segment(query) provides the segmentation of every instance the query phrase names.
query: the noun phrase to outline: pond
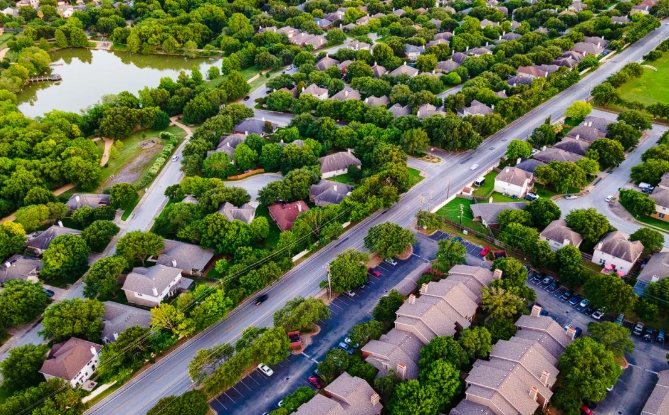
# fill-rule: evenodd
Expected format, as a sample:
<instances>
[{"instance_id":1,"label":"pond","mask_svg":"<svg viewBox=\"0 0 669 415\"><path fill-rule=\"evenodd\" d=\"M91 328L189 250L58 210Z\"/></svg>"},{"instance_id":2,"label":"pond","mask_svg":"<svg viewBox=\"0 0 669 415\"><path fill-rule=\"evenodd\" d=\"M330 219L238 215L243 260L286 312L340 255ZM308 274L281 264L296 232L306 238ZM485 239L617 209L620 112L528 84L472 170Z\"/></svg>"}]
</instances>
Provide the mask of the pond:
<instances>
[{"instance_id":1,"label":"pond","mask_svg":"<svg viewBox=\"0 0 669 415\"><path fill-rule=\"evenodd\" d=\"M180 71L185 70L188 74L193 65L197 65L205 77L209 66L220 66L220 58L202 58L188 59L178 56L152 55L146 56L119 51L113 51L78 49L65 49L51 53L53 64L53 73L61 75L63 81L30 83L18 96L19 109L27 116L33 117L42 115L54 109L77 113L81 110L98 102L103 95L128 91L135 94L145 86L156 87L162 77L176 78Z\"/></svg>"}]
</instances>

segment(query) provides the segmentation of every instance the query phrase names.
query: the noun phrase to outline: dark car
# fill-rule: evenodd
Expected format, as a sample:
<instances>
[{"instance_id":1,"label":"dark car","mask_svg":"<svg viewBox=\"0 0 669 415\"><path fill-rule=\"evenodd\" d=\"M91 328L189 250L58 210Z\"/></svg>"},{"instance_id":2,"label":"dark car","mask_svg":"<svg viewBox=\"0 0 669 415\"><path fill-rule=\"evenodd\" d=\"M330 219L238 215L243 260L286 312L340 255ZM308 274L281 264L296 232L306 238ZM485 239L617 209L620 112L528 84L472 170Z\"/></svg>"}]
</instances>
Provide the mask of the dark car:
<instances>
[{"instance_id":1,"label":"dark car","mask_svg":"<svg viewBox=\"0 0 669 415\"><path fill-rule=\"evenodd\" d=\"M578 295L574 296L568 301L569 305L574 306L575 306L580 303L583 299L583 296L581 295Z\"/></svg>"},{"instance_id":2,"label":"dark car","mask_svg":"<svg viewBox=\"0 0 669 415\"><path fill-rule=\"evenodd\" d=\"M561 287L554 292L553 291L553 296L558 299L561 298L564 293L568 291L568 289L564 287Z\"/></svg>"},{"instance_id":3,"label":"dark car","mask_svg":"<svg viewBox=\"0 0 669 415\"><path fill-rule=\"evenodd\" d=\"M573 295L574 294L573 291L569 290L566 290L562 295L560 299L563 301L566 301L570 299Z\"/></svg>"},{"instance_id":4,"label":"dark car","mask_svg":"<svg viewBox=\"0 0 669 415\"><path fill-rule=\"evenodd\" d=\"M536 284L540 282L544 278L543 274L539 273L535 273L532 278L532 282Z\"/></svg>"},{"instance_id":5,"label":"dark car","mask_svg":"<svg viewBox=\"0 0 669 415\"><path fill-rule=\"evenodd\" d=\"M453 237L453 242L458 242L462 243L463 242L463 238L458 236L454 238Z\"/></svg>"},{"instance_id":6,"label":"dark car","mask_svg":"<svg viewBox=\"0 0 669 415\"><path fill-rule=\"evenodd\" d=\"M244 97L244 101L246 101L250 99L250 95L249 97L248 95Z\"/></svg>"},{"instance_id":7,"label":"dark car","mask_svg":"<svg viewBox=\"0 0 669 415\"><path fill-rule=\"evenodd\" d=\"M315 388L320 389L324 386L324 382L317 376L316 376L313 375L308 377L308 382L315 387Z\"/></svg>"},{"instance_id":8,"label":"dark car","mask_svg":"<svg viewBox=\"0 0 669 415\"><path fill-rule=\"evenodd\" d=\"M643 337L644 340L646 341L650 341L653 339L654 329L651 327L646 327L645 333Z\"/></svg>"},{"instance_id":9,"label":"dark car","mask_svg":"<svg viewBox=\"0 0 669 415\"><path fill-rule=\"evenodd\" d=\"M266 294L262 294L255 299L255 303L256 305L260 305L261 304L267 300L269 296Z\"/></svg>"},{"instance_id":10,"label":"dark car","mask_svg":"<svg viewBox=\"0 0 669 415\"><path fill-rule=\"evenodd\" d=\"M51 298L54 297L55 294L54 291L47 289L43 289L42 291L49 297Z\"/></svg>"},{"instance_id":11,"label":"dark car","mask_svg":"<svg viewBox=\"0 0 669 415\"><path fill-rule=\"evenodd\" d=\"M592 315L595 310L593 306L588 305L583 311L583 314L588 315L588 316Z\"/></svg>"},{"instance_id":12,"label":"dark car","mask_svg":"<svg viewBox=\"0 0 669 415\"><path fill-rule=\"evenodd\" d=\"M558 288L559 284L556 280L546 287L546 289L548 292L552 292L556 290Z\"/></svg>"},{"instance_id":13,"label":"dark car","mask_svg":"<svg viewBox=\"0 0 669 415\"><path fill-rule=\"evenodd\" d=\"M582 403L589 408L589 409L594 410L597 408L597 404L595 402L587 401L587 400Z\"/></svg>"}]
</instances>

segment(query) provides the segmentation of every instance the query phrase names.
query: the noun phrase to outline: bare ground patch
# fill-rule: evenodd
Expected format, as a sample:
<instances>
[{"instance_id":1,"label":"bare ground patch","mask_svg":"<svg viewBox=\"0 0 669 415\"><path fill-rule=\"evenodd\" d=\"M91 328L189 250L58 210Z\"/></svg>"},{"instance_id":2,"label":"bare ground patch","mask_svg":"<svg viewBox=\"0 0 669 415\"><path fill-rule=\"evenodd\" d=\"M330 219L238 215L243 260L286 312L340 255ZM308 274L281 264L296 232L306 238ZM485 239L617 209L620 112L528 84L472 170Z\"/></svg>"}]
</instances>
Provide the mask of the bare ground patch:
<instances>
[{"instance_id":1,"label":"bare ground patch","mask_svg":"<svg viewBox=\"0 0 669 415\"><path fill-rule=\"evenodd\" d=\"M163 146L161 145L157 145L145 150L136 157L128 164L122 168L119 172L104 183L103 187L108 187L118 183L132 183L138 179L152 159L156 155L162 150Z\"/></svg>"}]
</instances>

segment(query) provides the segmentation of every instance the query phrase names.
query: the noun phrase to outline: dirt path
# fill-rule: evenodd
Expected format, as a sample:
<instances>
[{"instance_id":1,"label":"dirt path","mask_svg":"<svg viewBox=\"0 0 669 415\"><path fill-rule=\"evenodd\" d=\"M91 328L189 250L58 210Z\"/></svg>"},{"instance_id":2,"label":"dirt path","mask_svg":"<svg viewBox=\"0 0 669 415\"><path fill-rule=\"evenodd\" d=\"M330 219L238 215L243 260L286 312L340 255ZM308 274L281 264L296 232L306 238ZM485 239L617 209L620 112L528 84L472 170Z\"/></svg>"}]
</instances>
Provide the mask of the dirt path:
<instances>
[{"instance_id":1,"label":"dirt path","mask_svg":"<svg viewBox=\"0 0 669 415\"><path fill-rule=\"evenodd\" d=\"M172 117L171 120L174 124L184 130L187 134L186 140L187 139L191 137L192 133L191 129L187 126L177 121L177 117L175 116L176 117Z\"/></svg>"},{"instance_id":2,"label":"dirt path","mask_svg":"<svg viewBox=\"0 0 669 415\"><path fill-rule=\"evenodd\" d=\"M5 49L0 50L0 60L4 59L4 58L6 54L9 50L9 48L5 48Z\"/></svg>"},{"instance_id":3,"label":"dirt path","mask_svg":"<svg viewBox=\"0 0 669 415\"><path fill-rule=\"evenodd\" d=\"M103 136L102 140L104 140L104 150L103 155L100 162L100 166L106 166L104 165L108 162L110 155L110 150L114 142L114 140L113 139L105 138Z\"/></svg>"}]
</instances>

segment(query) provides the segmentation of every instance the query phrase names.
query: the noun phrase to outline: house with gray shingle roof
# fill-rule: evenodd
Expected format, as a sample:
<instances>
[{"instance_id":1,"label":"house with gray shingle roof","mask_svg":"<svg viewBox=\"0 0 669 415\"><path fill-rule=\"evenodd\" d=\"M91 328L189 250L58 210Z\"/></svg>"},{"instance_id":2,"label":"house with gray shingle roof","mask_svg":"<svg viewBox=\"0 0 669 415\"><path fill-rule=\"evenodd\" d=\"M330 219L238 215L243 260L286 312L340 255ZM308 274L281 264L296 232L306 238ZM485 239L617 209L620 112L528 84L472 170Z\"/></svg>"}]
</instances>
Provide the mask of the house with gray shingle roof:
<instances>
[{"instance_id":1,"label":"house with gray shingle roof","mask_svg":"<svg viewBox=\"0 0 669 415\"><path fill-rule=\"evenodd\" d=\"M669 277L669 252L666 251L653 254L648 262L639 273L634 289L635 294L642 296L648 284L652 282L658 282L668 277Z\"/></svg>"},{"instance_id":2,"label":"house with gray shingle roof","mask_svg":"<svg viewBox=\"0 0 669 415\"><path fill-rule=\"evenodd\" d=\"M506 33L501 36L500 40L511 41L517 40L521 38L523 36L521 35L516 33L510 32L508 33Z\"/></svg>"},{"instance_id":3,"label":"house with gray shingle roof","mask_svg":"<svg viewBox=\"0 0 669 415\"><path fill-rule=\"evenodd\" d=\"M545 165L546 164L538 160L532 159L528 159L524 160L515 166L517 168L524 170L533 174L537 166Z\"/></svg>"},{"instance_id":4,"label":"house with gray shingle roof","mask_svg":"<svg viewBox=\"0 0 669 415\"><path fill-rule=\"evenodd\" d=\"M372 96L370 97L369 97L364 100L365 104L366 104L372 107L386 107L390 102L389 98L386 96L378 97Z\"/></svg>"},{"instance_id":5,"label":"house with gray shingle roof","mask_svg":"<svg viewBox=\"0 0 669 415\"><path fill-rule=\"evenodd\" d=\"M253 221L255 217L256 207L249 203L246 203L239 207L237 207L228 202L224 202L219 208L217 212L225 216L228 221L238 220L243 222L249 224Z\"/></svg>"},{"instance_id":6,"label":"house with gray shingle roof","mask_svg":"<svg viewBox=\"0 0 669 415\"><path fill-rule=\"evenodd\" d=\"M53 225L46 230L41 232L36 232L32 238L28 240L26 246L27 250L37 256L41 256L49 247L52 241L59 236L64 235L79 235L81 232L77 230L64 227L57 225Z\"/></svg>"},{"instance_id":7,"label":"house with gray shingle roof","mask_svg":"<svg viewBox=\"0 0 669 415\"><path fill-rule=\"evenodd\" d=\"M348 38L344 43L345 46L354 50L367 50L371 51L372 47L370 44L363 42L350 38Z\"/></svg>"},{"instance_id":8,"label":"house with gray shingle roof","mask_svg":"<svg viewBox=\"0 0 669 415\"><path fill-rule=\"evenodd\" d=\"M116 341L121 333L133 326L139 326L147 329L151 323L151 315L150 311L135 307L110 301L103 302L104 308L104 313L102 318L103 326L101 337L104 344Z\"/></svg>"},{"instance_id":9,"label":"house with gray shingle roof","mask_svg":"<svg viewBox=\"0 0 669 415\"><path fill-rule=\"evenodd\" d=\"M360 378L352 376L345 372L324 388L324 395L317 394L310 400L298 407L295 415L379 415L383 408L380 402L380 397L366 381Z\"/></svg>"},{"instance_id":10,"label":"house with gray shingle roof","mask_svg":"<svg viewBox=\"0 0 669 415\"><path fill-rule=\"evenodd\" d=\"M458 68L460 64L451 59L450 60L438 62L436 69L439 71L445 72L449 72L453 71Z\"/></svg>"},{"instance_id":11,"label":"house with gray shingle roof","mask_svg":"<svg viewBox=\"0 0 669 415\"><path fill-rule=\"evenodd\" d=\"M238 145L244 142L247 136L241 133L235 133L221 138L218 145L216 149L207 152L207 157L208 157L215 153L223 152L227 154L232 162L235 149Z\"/></svg>"},{"instance_id":12,"label":"house with gray shingle roof","mask_svg":"<svg viewBox=\"0 0 669 415\"><path fill-rule=\"evenodd\" d=\"M580 155L585 156L587 151L591 144L589 141L566 137L553 146L556 148L569 152Z\"/></svg>"},{"instance_id":13,"label":"house with gray shingle roof","mask_svg":"<svg viewBox=\"0 0 669 415\"><path fill-rule=\"evenodd\" d=\"M541 69L535 65L533 66L522 66L518 67L517 72L518 75L525 76L532 78L532 79L537 78L545 78L548 76L548 72Z\"/></svg>"},{"instance_id":14,"label":"house with gray shingle roof","mask_svg":"<svg viewBox=\"0 0 669 415\"><path fill-rule=\"evenodd\" d=\"M321 28L327 28L333 25L333 21L330 20L325 18L314 18L314 22Z\"/></svg>"},{"instance_id":15,"label":"house with gray shingle roof","mask_svg":"<svg viewBox=\"0 0 669 415\"><path fill-rule=\"evenodd\" d=\"M324 206L332 204L338 204L350 193L354 186L322 179L319 183L312 185L311 184L309 197L311 202L312 202L317 206Z\"/></svg>"},{"instance_id":16,"label":"house with gray shingle roof","mask_svg":"<svg viewBox=\"0 0 669 415\"><path fill-rule=\"evenodd\" d=\"M394 118L397 118L402 116L406 116L411 114L411 110L409 106L402 106L398 103L395 104L389 108L389 110L392 114Z\"/></svg>"},{"instance_id":17,"label":"house with gray shingle roof","mask_svg":"<svg viewBox=\"0 0 669 415\"><path fill-rule=\"evenodd\" d=\"M540 239L548 242L550 248L554 251L556 251L567 245L571 245L577 248L579 247L583 240L582 236L568 227L564 219L558 219L551 222L539 235Z\"/></svg>"},{"instance_id":18,"label":"house with gray shingle roof","mask_svg":"<svg viewBox=\"0 0 669 415\"><path fill-rule=\"evenodd\" d=\"M359 101L361 100L361 96L359 91L349 88L345 88L333 95L330 99L341 101L354 100Z\"/></svg>"},{"instance_id":19,"label":"house with gray shingle roof","mask_svg":"<svg viewBox=\"0 0 669 415\"><path fill-rule=\"evenodd\" d=\"M69 199L66 204L70 212L71 212L85 206L95 208L110 205L110 195L106 194L82 194L78 193L72 195Z\"/></svg>"},{"instance_id":20,"label":"house with gray shingle roof","mask_svg":"<svg viewBox=\"0 0 669 415\"><path fill-rule=\"evenodd\" d=\"M606 134L606 131L603 132L598 129L597 128L585 125L579 125L570 130L565 137L583 140L587 141L592 142L600 138L605 138Z\"/></svg>"},{"instance_id":21,"label":"house with gray shingle roof","mask_svg":"<svg viewBox=\"0 0 669 415\"><path fill-rule=\"evenodd\" d=\"M199 202L194 196L190 195L188 195L180 202L182 203L195 204L199 204Z\"/></svg>"},{"instance_id":22,"label":"house with gray shingle roof","mask_svg":"<svg viewBox=\"0 0 669 415\"><path fill-rule=\"evenodd\" d=\"M539 305L535 304L532 308L531 314L522 316L517 320L515 324L518 329L515 336L523 338L537 341L543 346L547 353L558 359L565 349L573 340L575 332L569 331L565 331L561 325L554 321L551 317L540 315L541 309Z\"/></svg>"},{"instance_id":23,"label":"house with gray shingle roof","mask_svg":"<svg viewBox=\"0 0 669 415\"><path fill-rule=\"evenodd\" d=\"M449 415L497 415L492 410L485 406L481 404L471 401L465 399L460 401L458 405L450 411Z\"/></svg>"},{"instance_id":24,"label":"house with gray shingle roof","mask_svg":"<svg viewBox=\"0 0 669 415\"><path fill-rule=\"evenodd\" d=\"M440 115L445 116L446 114L442 107L438 108L428 103L419 107L416 116L421 119L435 115Z\"/></svg>"},{"instance_id":25,"label":"house with gray shingle roof","mask_svg":"<svg viewBox=\"0 0 669 415\"><path fill-rule=\"evenodd\" d=\"M386 68L382 66L379 65L375 62L373 66L371 68L373 72L374 76L374 78L378 78L387 73L388 72Z\"/></svg>"},{"instance_id":26,"label":"house with gray shingle roof","mask_svg":"<svg viewBox=\"0 0 669 415\"><path fill-rule=\"evenodd\" d=\"M577 42L571 50L575 52L579 53L584 56L589 55L599 56L604 50L604 48L596 44L585 42Z\"/></svg>"},{"instance_id":27,"label":"house with gray shingle roof","mask_svg":"<svg viewBox=\"0 0 669 415\"><path fill-rule=\"evenodd\" d=\"M271 131L274 132L278 125L269 121L266 121L264 117L260 118L262 119L252 118L246 119L239 123L234 127L234 132L237 133L251 134L251 133L259 135L264 136L268 134L265 130L266 126L271 126Z\"/></svg>"},{"instance_id":28,"label":"house with gray shingle roof","mask_svg":"<svg viewBox=\"0 0 669 415\"><path fill-rule=\"evenodd\" d=\"M661 181L659 185L655 188L650 196L650 198L654 200L656 205L655 210L656 210L651 216L659 219L665 221L669 220L669 189L667 189L666 182L664 183ZM669 177L666 173L662 177L663 181Z\"/></svg>"},{"instance_id":29,"label":"house with gray shingle roof","mask_svg":"<svg viewBox=\"0 0 669 415\"><path fill-rule=\"evenodd\" d=\"M398 76L400 75L405 74L412 77L418 75L419 71L419 70L408 65L404 61L403 65L400 66L391 72L390 73L391 76Z\"/></svg>"},{"instance_id":30,"label":"house with gray shingle roof","mask_svg":"<svg viewBox=\"0 0 669 415\"><path fill-rule=\"evenodd\" d=\"M575 162L583 158L583 156L565 151L558 148L549 148L539 152L533 156L535 159L545 163L550 163L551 161L568 162Z\"/></svg>"},{"instance_id":31,"label":"house with gray shingle roof","mask_svg":"<svg viewBox=\"0 0 669 415\"><path fill-rule=\"evenodd\" d=\"M461 107L463 108L458 109L458 115L464 117L469 115L476 116L480 116L494 113L494 109L474 99L469 106Z\"/></svg>"},{"instance_id":32,"label":"house with gray shingle roof","mask_svg":"<svg viewBox=\"0 0 669 415\"><path fill-rule=\"evenodd\" d=\"M332 66L338 65L341 62L328 56L325 56L315 64L315 66L318 70L323 71Z\"/></svg>"},{"instance_id":33,"label":"house with gray shingle roof","mask_svg":"<svg viewBox=\"0 0 669 415\"><path fill-rule=\"evenodd\" d=\"M434 39L426 44L425 47L428 48L441 44L445 44L449 45L450 43L448 40L444 39Z\"/></svg>"},{"instance_id":34,"label":"house with gray shingle roof","mask_svg":"<svg viewBox=\"0 0 669 415\"><path fill-rule=\"evenodd\" d=\"M521 210L526 207L526 203L522 202L502 202L500 203L482 203L472 204L470 207L475 220L479 220L486 227L497 224L497 218L500 213L505 210Z\"/></svg>"},{"instance_id":35,"label":"house with gray shingle roof","mask_svg":"<svg viewBox=\"0 0 669 415\"><path fill-rule=\"evenodd\" d=\"M412 61L416 61L419 56L423 53L425 52L425 46L418 46L409 44L405 44L405 55Z\"/></svg>"},{"instance_id":36,"label":"house with gray shingle roof","mask_svg":"<svg viewBox=\"0 0 669 415\"><path fill-rule=\"evenodd\" d=\"M631 20L626 16L613 16L612 18L611 16L612 23L617 24L626 24L631 22Z\"/></svg>"},{"instance_id":37,"label":"house with gray shingle roof","mask_svg":"<svg viewBox=\"0 0 669 415\"><path fill-rule=\"evenodd\" d=\"M123 288L127 298L128 302L150 307L158 306L163 300L177 293L182 278L181 269L158 264L148 268L140 267L135 268L127 276Z\"/></svg>"},{"instance_id":38,"label":"house with gray shingle roof","mask_svg":"<svg viewBox=\"0 0 669 415\"><path fill-rule=\"evenodd\" d=\"M530 191L533 186L533 174L521 169L514 167L506 167L495 177L494 184L494 191L500 193L518 197L519 198L524 198L526 194Z\"/></svg>"},{"instance_id":39,"label":"house with gray shingle roof","mask_svg":"<svg viewBox=\"0 0 669 415\"><path fill-rule=\"evenodd\" d=\"M347 151L335 153L319 158L319 162L321 166L320 170L322 178L330 178L339 175L346 174L349 166L354 165L361 168L361 162L352 153L350 149Z\"/></svg>"},{"instance_id":40,"label":"house with gray shingle roof","mask_svg":"<svg viewBox=\"0 0 669 415\"><path fill-rule=\"evenodd\" d=\"M0 266L0 285L9 280L19 279L22 280L29 280L33 282L38 282L38 274L42 267L42 264L40 260L35 258L15 254L6 259Z\"/></svg>"},{"instance_id":41,"label":"house with gray shingle roof","mask_svg":"<svg viewBox=\"0 0 669 415\"><path fill-rule=\"evenodd\" d=\"M485 47L479 47L471 49L468 50L468 54L474 57L479 57L488 54L492 54L491 50Z\"/></svg>"},{"instance_id":42,"label":"house with gray shingle roof","mask_svg":"<svg viewBox=\"0 0 669 415\"><path fill-rule=\"evenodd\" d=\"M613 265L616 270L623 275L627 274L642 255L644 248L643 244L639 241L629 241L628 236L616 230L605 235L595 247L592 259L593 263L603 265Z\"/></svg>"},{"instance_id":43,"label":"house with gray shingle roof","mask_svg":"<svg viewBox=\"0 0 669 415\"><path fill-rule=\"evenodd\" d=\"M460 52L456 52L451 55L451 59L459 64L462 64L468 57L469 56L464 53Z\"/></svg>"},{"instance_id":44,"label":"house with gray shingle roof","mask_svg":"<svg viewBox=\"0 0 669 415\"><path fill-rule=\"evenodd\" d=\"M441 33L437 33L434 37L435 40L443 40L450 41L450 39L455 35L451 32L443 32Z\"/></svg>"},{"instance_id":45,"label":"house with gray shingle roof","mask_svg":"<svg viewBox=\"0 0 669 415\"><path fill-rule=\"evenodd\" d=\"M323 100L328 99L329 93L328 89L324 88L322 88L314 84L311 84L305 88L301 93L301 95L311 95L315 97L320 100Z\"/></svg>"},{"instance_id":46,"label":"house with gray shingle roof","mask_svg":"<svg viewBox=\"0 0 669 415\"><path fill-rule=\"evenodd\" d=\"M499 26L499 23L492 21L491 21L487 19L484 19L480 21L480 25L481 29L485 28L486 27L494 27Z\"/></svg>"},{"instance_id":47,"label":"house with gray shingle roof","mask_svg":"<svg viewBox=\"0 0 669 415\"><path fill-rule=\"evenodd\" d=\"M159 255L156 262L158 264L179 269L185 274L190 275L201 275L204 270L215 254L212 249L205 249L197 245L166 239L164 240L165 248Z\"/></svg>"},{"instance_id":48,"label":"house with gray shingle roof","mask_svg":"<svg viewBox=\"0 0 669 415\"><path fill-rule=\"evenodd\" d=\"M512 75L507 79L507 83L512 87L515 87L519 85L528 85L528 86L532 84L533 78L528 76L518 75Z\"/></svg>"},{"instance_id":49,"label":"house with gray shingle roof","mask_svg":"<svg viewBox=\"0 0 669 415\"><path fill-rule=\"evenodd\" d=\"M665 415L669 414L669 370L657 372L658 380L651 394L645 404L641 412L642 415Z\"/></svg>"},{"instance_id":50,"label":"house with gray shingle roof","mask_svg":"<svg viewBox=\"0 0 669 415\"><path fill-rule=\"evenodd\" d=\"M613 123L615 123L615 121L600 117L589 115L584 120L580 125L594 128L605 134L608 132L608 126Z\"/></svg>"},{"instance_id":51,"label":"house with gray shingle roof","mask_svg":"<svg viewBox=\"0 0 669 415\"><path fill-rule=\"evenodd\" d=\"M566 67L571 68L575 67L578 63L578 61L571 58L565 57L561 57L554 60L554 64L561 67Z\"/></svg>"},{"instance_id":52,"label":"house with gray shingle roof","mask_svg":"<svg viewBox=\"0 0 669 415\"><path fill-rule=\"evenodd\" d=\"M54 378L62 379L68 382L72 388L84 385L93 375L99 365L99 353L103 346L100 345L73 337L62 343L54 344L50 350L39 372L44 375L47 381Z\"/></svg>"}]
</instances>

